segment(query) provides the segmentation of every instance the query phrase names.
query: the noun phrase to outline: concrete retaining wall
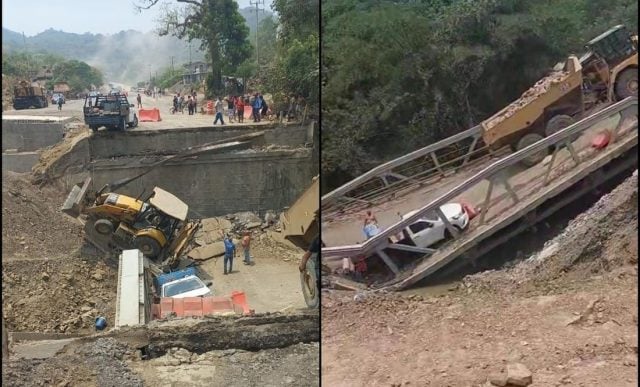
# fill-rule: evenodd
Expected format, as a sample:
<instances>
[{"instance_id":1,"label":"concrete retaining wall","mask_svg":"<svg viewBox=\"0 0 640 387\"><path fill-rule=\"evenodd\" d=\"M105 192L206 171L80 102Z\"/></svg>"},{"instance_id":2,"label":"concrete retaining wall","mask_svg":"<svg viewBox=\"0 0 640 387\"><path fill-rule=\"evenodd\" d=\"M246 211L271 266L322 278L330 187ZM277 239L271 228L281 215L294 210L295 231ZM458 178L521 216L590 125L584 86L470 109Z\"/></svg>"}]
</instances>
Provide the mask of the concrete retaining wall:
<instances>
[{"instance_id":1,"label":"concrete retaining wall","mask_svg":"<svg viewBox=\"0 0 640 387\"><path fill-rule=\"evenodd\" d=\"M264 142L268 144L282 145L296 147L313 142L313 133L311 124L302 126L298 125L274 124L272 125L253 125L221 127L189 128L154 130L139 130L129 131L125 133L117 132L100 131L91 137L90 143L91 155L91 160L106 159L127 156L139 156L151 154L174 154L186 148L213 142L252 133L258 131L265 131Z\"/></svg>"},{"instance_id":2,"label":"concrete retaining wall","mask_svg":"<svg viewBox=\"0 0 640 387\"><path fill-rule=\"evenodd\" d=\"M270 209L280 210L284 207L292 204L310 183L312 178L319 173L313 166L311 148L292 151L282 151L220 154L199 157L195 160L189 160L163 165L118 191L126 195L138 196L144 190L149 194L156 185L186 201L193 211L189 216L202 217L209 217L244 211L252 211L260 213ZM95 188L99 188L105 184L126 177L132 176L143 171L139 159L121 160L110 161L104 160L92 163L91 174ZM69 175L67 185L81 181L82 175Z\"/></svg>"},{"instance_id":3,"label":"concrete retaining wall","mask_svg":"<svg viewBox=\"0 0 640 387\"><path fill-rule=\"evenodd\" d=\"M32 168L38 161L40 156L39 152L23 152L15 153L11 152L2 153L2 171L10 171L19 173L30 172Z\"/></svg>"},{"instance_id":4,"label":"concrete retaining wall","mask_svg":"<svg viewBox=\"0 0 640 387\"><path fill-rule=\"evenodd\" d=\"M35 151L55 144L62 140L65 126L69 121L49 122L35 122L11 120L2 120L2 151L11 150L15 150L21 152Z\"/></svg>"}]
</instances>

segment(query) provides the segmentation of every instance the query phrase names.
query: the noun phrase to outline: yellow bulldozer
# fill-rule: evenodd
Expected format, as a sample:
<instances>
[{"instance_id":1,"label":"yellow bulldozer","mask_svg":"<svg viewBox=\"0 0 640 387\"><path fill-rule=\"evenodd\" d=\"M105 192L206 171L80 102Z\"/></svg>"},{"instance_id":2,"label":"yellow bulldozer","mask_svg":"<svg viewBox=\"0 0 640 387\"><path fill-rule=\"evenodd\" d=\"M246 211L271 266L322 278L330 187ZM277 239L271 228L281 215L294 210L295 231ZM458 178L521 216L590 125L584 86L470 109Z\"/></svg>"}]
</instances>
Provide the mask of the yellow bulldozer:
<instances>
[{"instance_id":1,"label":"yellow bulldozer","mask_svg":"<svg viewBox=\"0 0 640 387\"><path fill-rule=\"evenodd\" d=\"M283 237L298 247L304 250L308 249L314 238L318 235L320 230L318 213L320 196L318 175L313 179L311 184L293 204L289 209L281 214L280 221ZM308 259L306 270L302 271L300 275L302 289L306 304L311 308L317 308L320 302L318 270L315 266L314 259Z\"/></svg>"},{"instance_id":2,"label":"yellow bulldozer","mask_svg":"<svg viewBox=\"0 0 640 387\"><path fill-rule=\"evenodd\" d=\"M569 56L567 61L556 66L551 74L538 82L517 100L481 123L484 143L494 150L508 144L513 151L521 150L566 127L588 115L596 108L602 107L625 98L638 95L638 36L632 34L622 25L617 25L586 44L587 53L581 57ZM545 151L523 160L523 164L529 167L539 163L546 155Z\"/></svg>"},{"instance_id":3,"label":"yellow bulldozer","mask_svg":"<svg viewBox=\"0 0 640 387\"><path fill-rule=\"evenodd\" d=\"M91 181L89 176L82 185L76 185L69 194L61 211L75 218L83 218L85 225L85 238L103 251L117 253L121 250L134 248L140 250L146 257L162 262L163 267L174 268L183 254L190 245L200 225L200 221L187 219L188 205L170 193L158 187L144 200L112 192L118 187L106 185L96 193L90 193Z\"/></svg>"}]
</instances>

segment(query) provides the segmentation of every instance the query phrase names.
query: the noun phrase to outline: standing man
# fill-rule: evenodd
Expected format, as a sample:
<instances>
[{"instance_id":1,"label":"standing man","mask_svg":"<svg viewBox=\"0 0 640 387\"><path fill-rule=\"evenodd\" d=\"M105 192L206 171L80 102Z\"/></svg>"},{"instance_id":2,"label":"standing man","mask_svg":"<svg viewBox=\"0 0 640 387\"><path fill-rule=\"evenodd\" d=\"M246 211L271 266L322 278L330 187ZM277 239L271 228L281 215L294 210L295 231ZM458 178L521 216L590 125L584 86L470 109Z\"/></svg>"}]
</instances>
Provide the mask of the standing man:
<instances>
[{"instance_id":1,"label":"standing man","mask_svg":"<svg viewBox=\"0 0 640 387\"><path fill-rule=\"evenodd\" d=\"M263 95L260 95L261 106L261 110L260 114L261 118L267 118L268 108L268 106L265 100L264 99Z\"/></svg>"},{"instance_id":2,"label":"standing man","mask_svg":"<svg viewBox=\"0 0 640 387\"><path fill-rule=\"evenodd\" d=\"M136 98L137 100L138 109L142 108L141 96L140 93L138 93Z\"/></svg>"},{"instance_id":3,"label":"standing man","mask_svg":"<svg viewBox=\"0 0 640 387\"><path fill-rule=\"evenodd\" d=\"M244 111L244 104L243 97L241 96L237 98L236 97L236 102L235 104L237 112L238 120L239 123L243 123Z\"/></svg>"},{"instance_id":4,"label":"standing man","mask_svg":"<svg viewBox=\"0 0 640 387\"><path fill-rule=\"evenodd\" d=\"M254 122L260 122L260 112L262 105L261 101L260 96L257 92L254 97L253 106L252 104L253 110L253 112Z\"/></svg>"},{"instance_id":5,"label":"standing man","mask_svg":"<svg viewBox=\"0 0 640 387\"><path fill-rule=\"evenodd\" d=\"M229 122L232 123L234 122L235 114L235 96L230 96L227 101L228 105L228 114Z\"/></svg>"},{"instance_id":6,"label":"standing man","mask_svg":"<svg viewBox=\"0 0 640 387\"><path fill-rule=\"evenodd\" d=\"M230 274L232 271L233 260L236 255L236 248L234 243L230 234L226 234L224 237L225 254L224 257L224 275ZM229 268L227 271L227 262L229 264Z\"/></svg>"},{"instance_id":7,"label":"standing man","mask_svg":"<svg viewBox=\"0 0 640 387\"><path fill-rule=\"evenodd\" d=\"M193 103L191 95L190 96L189 94L187 103L188 109L188 115L192 115L193 113Z\"/></svg>"},{"instance_id":8,"label":"standing man","mask_svg":"<svg viewBox=\"0 0 640 387\"><path fill-rule=\"evenodd\" d=\"M251 263L250 248L251 238L250 233L249 231L245 231L243 238L241 243L242 243L244 254L244 261L243 261L245 265L250 265Z\"/></svg>"},{"instance_id":9,"label":"standing man","mask_svg":"<svg viewBox=\"0 0 640 387\"><path fill-rule=\"evenodd\" d=\"M218 97L215 104L216 114L215 119L213 125L215 125L216 124L219 119L222 125L224 125L223 114L224 109L223 104L219 97Z\"/></svg>"},{"instance_id":10,"label":"standing man","mask_svg":"<svg viewBox=\"0 0 640 387\"><path fill-rule=\"evenodd\" d=\"M58 98L57 102L58 106L58 110L61 111L63 101L63 97L60 95Z\"/></svg>"},{"instance_id":11,"label":"standing man","mask_svg":"<svg viewBox=\"0 0 640 387\"><path fill-rule=\"evenodd\" d=\"M379 230L377 218L373 214L371 210L367 210L364 222L363 230L367 240L379 233Z\"/></svg>"}]
</instances>

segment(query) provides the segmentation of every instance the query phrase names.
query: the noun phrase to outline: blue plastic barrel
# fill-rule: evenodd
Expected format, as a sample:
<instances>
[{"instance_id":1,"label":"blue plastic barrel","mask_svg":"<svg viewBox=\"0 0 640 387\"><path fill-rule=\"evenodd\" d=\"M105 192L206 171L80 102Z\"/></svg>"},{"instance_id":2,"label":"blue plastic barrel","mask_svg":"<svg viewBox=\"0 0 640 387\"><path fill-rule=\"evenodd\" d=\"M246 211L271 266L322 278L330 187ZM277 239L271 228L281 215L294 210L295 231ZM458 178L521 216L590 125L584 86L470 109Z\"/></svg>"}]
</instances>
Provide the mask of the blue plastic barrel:
<instances>
[{"instance_id":1,"label":"blue plastic barrel","mask_svg":"<svg viewBox=\"0 0 640 387\"><path fill-rule=\"evenodd\" d=\"M106 328L107 324L106 319L102 317L97 317L95 322L95 326L97 330L102 330Z\"/></svg>"}]
</instances>

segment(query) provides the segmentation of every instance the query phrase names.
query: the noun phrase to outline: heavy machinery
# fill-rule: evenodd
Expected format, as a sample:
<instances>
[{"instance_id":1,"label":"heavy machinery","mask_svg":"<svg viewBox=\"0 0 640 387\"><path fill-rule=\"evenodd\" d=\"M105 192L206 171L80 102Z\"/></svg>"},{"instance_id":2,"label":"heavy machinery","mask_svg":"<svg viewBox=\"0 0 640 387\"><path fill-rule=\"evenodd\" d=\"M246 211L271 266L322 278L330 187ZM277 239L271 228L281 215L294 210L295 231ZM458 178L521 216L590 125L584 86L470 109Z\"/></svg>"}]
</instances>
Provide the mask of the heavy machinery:
<instances>
[{"instance_id":1,"label":"heavy machinery","mask_svg":"<svg viewBox=\"0 0 640 387\"><path fill-rule=\"evenodd\" d=\"M63 212L75 218L85 217L85 235L89 241L104 251L118 252L127 249L138 249L146 256L158 262L162 262L161 268L174 268L183 254L190 245L201 223L196 220L187 220L188 206L178 198L163 189L156 187L151 194L144 200L123 195L113 192L118 188L119 184L106 185L98 191L90 194L91 179L89 176L82 185L76 185L69 194L62 208Z\"/></svg>"},{"instance_id":2,"label":"heavy machinery","mask_svg":"<svg viewBox=\"0 0 640 387\"><path fill-rule=\"evenodd\" d=\"M575 56L569 56L567 61L556 66L551 74L539 81L518 99L491 117L481 123L484 143L494 150L508 144L513 151L518 151L570 125L589 114L595 108L618 101L630 96L638 96L638 35L631 35L623 25L618 25L590 41L586 46L588 52L579 59ZM523 160L523 164L528 167L538 164L546 155L545 151Z\"/></svg>"},{"instance_id":3,"label":"heavy machinery","mask_svg":"<svg viewBox=\"0 0 640 387\"><path fill-rule=\"evenodd\" d=\"M99 94L92 96L88 95L85 99L83 110L85 124L94 131L103 126L109 129L124 130L128 127L132 128L138 126L138 118L134 109L134 105L129 103L125 94L115 94L103 95Z\"/></svg>"},{"instance_id":4,"label":"heavy machinery","mask_svg":"<svg viewBox=\"0 0 640 387\"><path fill-rule=\"evenodd\" d=\"M26 81L20 81L19 85L14 88L13 106L15 110L34 108L44 108L49 106L46 93L46 90L38 85L33 85Z\"/></svg>"},{"instance_id":5,"label":"heavy machinery","mask_svg":"<svg viewBox=\"0 0 640 387\"><path fill-rule=\"evenodd\" d=\"M306 251L315 237L319 234L319 220L318 216L319 202L319 180L317 175L313 180L312 183L288 210L281 214L280 221L283 236L292 243ZM313 309L318 307L320 298L318 282L319 281L318 274L319 270L316 266L316 257L311 257L308 261L306 269L300 273L301 280L301 284L306 304Z\"/></svg>"}]
</instances>

